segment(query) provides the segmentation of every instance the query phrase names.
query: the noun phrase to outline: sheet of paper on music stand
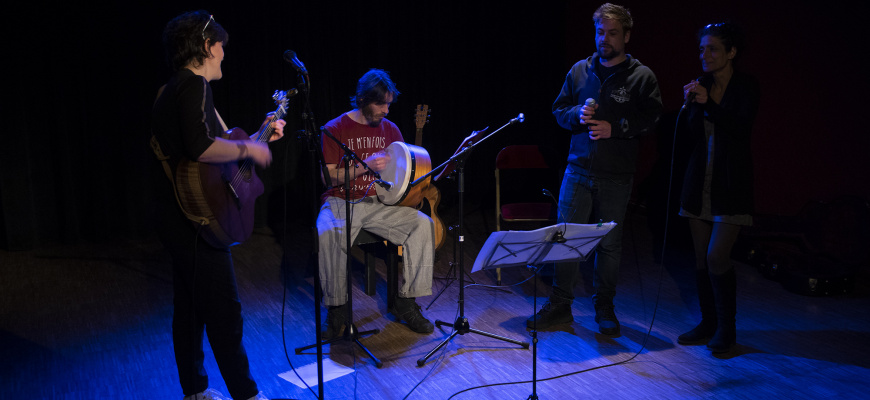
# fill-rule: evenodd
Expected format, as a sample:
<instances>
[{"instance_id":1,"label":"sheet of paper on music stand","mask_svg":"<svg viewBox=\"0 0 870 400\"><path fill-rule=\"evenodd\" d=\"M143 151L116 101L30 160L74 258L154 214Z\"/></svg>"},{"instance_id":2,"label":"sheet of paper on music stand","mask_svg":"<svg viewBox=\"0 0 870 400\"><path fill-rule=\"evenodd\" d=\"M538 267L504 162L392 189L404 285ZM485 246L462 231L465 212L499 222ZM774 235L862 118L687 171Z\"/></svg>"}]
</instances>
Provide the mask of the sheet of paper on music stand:
<instances>
[{"instance_id":1,"label":"sheet of paper on music stand","mask_svg":"<svg viewBox=\"0 0 870 400\"><path fill-rule=\"evenodd\" d=\"M530 231L501 231L493 232L486 241L476 259L471 272L487 269L526 265L535 265L552 262L572 260L584 260L606 234L617 225L613 222L599 224L580 224L562 223ZM560 231L565 239L565 243L555 243L552 239Z\"/></svg>"}]
</instances>

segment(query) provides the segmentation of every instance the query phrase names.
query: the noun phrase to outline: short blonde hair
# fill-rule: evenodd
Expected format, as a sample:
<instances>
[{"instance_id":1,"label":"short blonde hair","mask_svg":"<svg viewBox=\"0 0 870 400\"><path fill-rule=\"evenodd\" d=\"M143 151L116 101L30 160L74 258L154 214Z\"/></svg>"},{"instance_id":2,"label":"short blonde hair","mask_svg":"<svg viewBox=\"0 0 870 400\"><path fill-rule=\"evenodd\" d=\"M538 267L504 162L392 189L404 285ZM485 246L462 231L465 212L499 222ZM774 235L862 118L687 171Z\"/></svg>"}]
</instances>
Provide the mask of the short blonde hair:
<instances>
[{"instance_id":1,"label":"short blonde hair","mask_svg":"<svg viewBox=\"0 0 870 400\"><path fill-rule=\"evenodd\" d=\"M629 10L621 6L610 3L605 3L596 10L593 15L593 20L596 25L603 19L609 19L618 21L622 25L624 34L632 30L633 24L633 20L629 11Z\"/></svg>"}]
</instances>

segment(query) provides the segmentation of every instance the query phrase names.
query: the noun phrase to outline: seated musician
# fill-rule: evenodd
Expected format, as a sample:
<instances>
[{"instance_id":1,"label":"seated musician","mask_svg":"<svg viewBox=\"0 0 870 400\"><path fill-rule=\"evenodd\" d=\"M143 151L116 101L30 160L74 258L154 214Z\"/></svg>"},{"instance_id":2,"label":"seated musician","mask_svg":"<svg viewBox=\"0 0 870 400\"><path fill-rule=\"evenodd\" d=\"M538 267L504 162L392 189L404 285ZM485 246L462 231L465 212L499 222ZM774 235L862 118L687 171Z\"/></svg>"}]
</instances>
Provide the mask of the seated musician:
<instances>
[{"instance_id":1,"label":"seated musician","mask_svg":"<svg viewBox=\"0 0 870 400\"><path fill-rule=\"evenodd\" d=\"M345 168L342 162L343 150L324 133L321 140L324 158L331 185L322 196L322 205L317 220L319 239L319 272L325 304L328 308L325 338L331 338L342 334L348 316L347 297L345 199L351 200L351 243L362 228L389 241L403 246L403 282L390 312L415 332L428 334L434 331L434 325L422 315L416 297L430 295L433 272L433 221L423 213L411 207L383 205L376 197L373 174L357 165L349 167L350 193L345 193ZM354 109L328 122L324 127L351 150L372 169L380 172L391 162L383 150L393 142L404 140L396 124L385 118L389 111L389 107L400 93L384 70L372 69L359 78L356 94L350 99Z\"/></svg>"}]
</instances>

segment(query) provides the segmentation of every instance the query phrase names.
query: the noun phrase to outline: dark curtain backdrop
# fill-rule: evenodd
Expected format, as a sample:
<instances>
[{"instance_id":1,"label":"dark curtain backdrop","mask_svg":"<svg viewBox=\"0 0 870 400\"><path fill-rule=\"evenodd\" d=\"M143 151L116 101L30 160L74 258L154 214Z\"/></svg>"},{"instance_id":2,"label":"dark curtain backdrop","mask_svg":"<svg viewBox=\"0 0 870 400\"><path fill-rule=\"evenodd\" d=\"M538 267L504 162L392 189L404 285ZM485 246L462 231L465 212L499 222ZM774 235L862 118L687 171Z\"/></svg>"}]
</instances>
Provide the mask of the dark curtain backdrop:
<instances>
[{"instance_id":1,"label":"dark curtain backdrop","mask_svg":"<svg viewBox=\"0 0 870 400\"><path fill-rule=\"evenodd\" d=\"M591 14L600 2L556 1L515 4L508 2L270 2L175 2L171 5L134 1L91 6L68 3L47 6L30 2L4 18L3 33L12 47L4 59L7 91L2 108L5 124L0 177L0 248L17 251L54 243L72 243L151 234L152 155L148 147L150 106L157 90L170 75L163 61L161 33L166 22L183 11L206 8L230 34L221 80L213 83L216 104L227 123L254 133L266 112L276 109L270 97L275 90L296 87L296 72L281 59L285 49L295 50L310 72L312 109L319 126L350 108L348 100L360 75L373 66L390 71L402 94L388 116L413 142L415 104L426 103L432 108L431 121L424 129L424 143L435 165L444 161L473 129L496 129L523 112L527 122L509 127L476 150L466 166L466 211L491 209L494 200L493 161L498 150L508 144L551 144L561 151L560 163L569 138L554 121L549 109L571 64L595 51ZM700 73L695 32L704 24L728 19L744 24L751 42L739 67L757 76L763 84L762 110L755 131L757 204L760 213L788 215L798 212L805 203L849 194L869 197L866 151L870 144L863 119L868 85L860 62L866 49L859 25L837 11L836 1L809 8L782 1L771 4L746 1L715 3L680 0L668 3L625 1L637 21L627 51L652 68L660 80L666 111L658 135L646 139L634 197L649 204L665 203L674 119L681 104L681 86ZM301 128L301 95L291 99L286 139L273 145L275 164L261 173L268 191L259 201L258 222L279 229L304 229L311 224L310 199L308 153L293 132ZM455 184L440 183L445 199L441 207L453 207ZM682 178L677 151L677 183Z\"/></svg>"}]
</instances>

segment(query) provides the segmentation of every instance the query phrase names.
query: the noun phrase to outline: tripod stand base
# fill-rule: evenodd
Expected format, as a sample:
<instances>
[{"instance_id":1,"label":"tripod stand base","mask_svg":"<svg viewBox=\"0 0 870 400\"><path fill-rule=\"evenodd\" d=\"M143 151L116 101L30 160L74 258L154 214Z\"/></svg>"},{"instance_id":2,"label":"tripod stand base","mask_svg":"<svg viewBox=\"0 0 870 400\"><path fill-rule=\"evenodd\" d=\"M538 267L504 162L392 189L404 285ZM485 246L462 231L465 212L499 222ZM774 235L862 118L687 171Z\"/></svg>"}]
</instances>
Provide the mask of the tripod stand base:
<instances>
[{"instance_id":1,"label":"tripod stand base","mask_svg":"<svg viewBox=\"0 0 870 400\"><path fill-rule=\"evenodd\" d=\"M361 332L357 331L355 326L351 325L350 327L346 328L344 334L328 340L323 341L319 344L326 345L331 344L341 340L354 341L372 360L377 368L382 368L383 364L378 358L359 341L360 337L376 334L380 332L379 329L370 330ZM303 351L317 346L318 344L317 343L310 345L294 349L296 354L302 354Z\"/></svg>"},{"instance_id":2,"label":"tripod stand base","mask_svg":"<svg viewBox=\"0 0 870 400\"><path fill-rule=\"evenodd\" d=\"M468 319L463 316L459 316L453 324L438 320L435 321L436 326L448 326L454 328L453 332L437 346L423 357L417 360L417 367L423 367L429 358L458 335L463 335L467 333L473 333L504 341L522 346L522 348L527 349L529 348L529 343L516 340L471 328Z\"/></svg>"}]
</instances>

